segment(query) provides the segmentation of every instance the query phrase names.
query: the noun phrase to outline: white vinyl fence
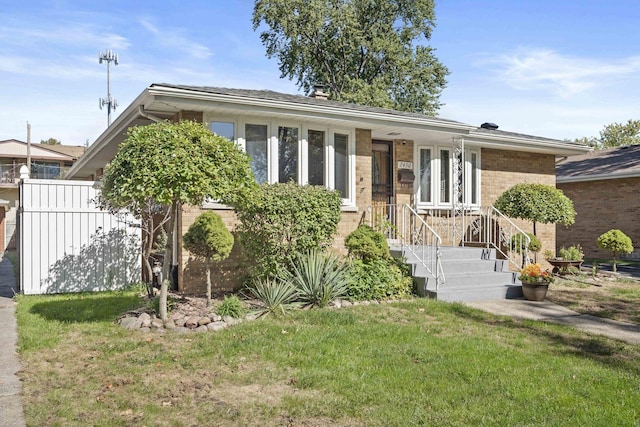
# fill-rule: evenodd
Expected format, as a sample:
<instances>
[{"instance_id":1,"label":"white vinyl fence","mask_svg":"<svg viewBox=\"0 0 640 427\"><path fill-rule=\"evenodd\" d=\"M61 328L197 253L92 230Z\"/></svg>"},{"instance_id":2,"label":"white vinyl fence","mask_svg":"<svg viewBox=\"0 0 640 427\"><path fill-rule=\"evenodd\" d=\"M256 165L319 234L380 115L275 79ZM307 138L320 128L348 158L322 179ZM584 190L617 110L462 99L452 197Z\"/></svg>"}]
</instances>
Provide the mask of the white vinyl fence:
<instances>
[{"instance_id":1,"label":"white vinyl fence","mask_svg":"<svg viewBox=\"0 0 640 427\"><path fill-rule=\"evenodd\" d=\"M95 201L99 191L94 182L32 179L25 179L20 184L19 234L18 239L20 267L20 290L25 294L37 294L113 290L141 280L140 227L132 217L115 216L98 208Z\"/></svg>"}]
</instances>

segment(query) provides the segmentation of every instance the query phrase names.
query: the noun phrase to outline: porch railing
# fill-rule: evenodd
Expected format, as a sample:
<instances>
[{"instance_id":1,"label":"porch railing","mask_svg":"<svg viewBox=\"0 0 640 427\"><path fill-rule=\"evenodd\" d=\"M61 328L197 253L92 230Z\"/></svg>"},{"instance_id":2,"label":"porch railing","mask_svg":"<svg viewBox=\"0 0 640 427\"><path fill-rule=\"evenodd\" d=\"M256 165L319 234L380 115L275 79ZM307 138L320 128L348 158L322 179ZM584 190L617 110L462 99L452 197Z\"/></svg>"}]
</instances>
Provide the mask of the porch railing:
<instances>
[{"instance_id":1,"label":"porch railing","mask_svg":"<svg viewBox=\"0 0 640 427\"><path fill-rule=\"evenodd\" d=\"M495 249L500 259L508 260L509 264L516 270L529 263L529 253L527 249L530 239L514 222L492 206L487 208L468 210L462 215L455 216L452 211L447 209L438 210L434 209L417 212L409 206L401 205L380 205L371 207L370 223L373 227L385 233L390 244L402 245L403 239L406 243L407 230L401 231L403 227L402 222L406 216L405 209L409 209L415 217L419 218L424 223L424 227L438 237L440 246L477 246ZM513 237L520 232L524 234L524 250L520 251ZM421 224L416 219L414 223ZM428 237L425 241L429 242Z\"/></svg>"},{"instance_id":2,"label":"porch railing","mask_svg":"<svg viewBox=\"0 0 640 427\"><path fill-rule=\"evenodd\" d=\"M411 257L424 267L429 276L433 278L436 292L441 284L446 281L441 262L441 253L442 239L424 220L417 212L408 205L393 205L382 205L370 207L370 226L384 234L391 245L400 247L407 258Z\"/></svg>"}]
</instances>

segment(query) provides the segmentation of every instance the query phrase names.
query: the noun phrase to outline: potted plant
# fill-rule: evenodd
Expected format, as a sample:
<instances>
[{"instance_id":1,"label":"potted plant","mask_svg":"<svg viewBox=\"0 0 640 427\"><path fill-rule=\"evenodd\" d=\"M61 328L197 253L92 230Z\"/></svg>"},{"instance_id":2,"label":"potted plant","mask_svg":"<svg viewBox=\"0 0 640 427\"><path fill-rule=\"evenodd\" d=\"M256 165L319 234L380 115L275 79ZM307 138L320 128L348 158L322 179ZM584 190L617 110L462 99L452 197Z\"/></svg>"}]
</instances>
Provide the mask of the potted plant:
<instances>
[{"instance_id":1,"label":"potted plant","mask_svg":"<svg viewBox=\"0 0 640 427\"><path fill-rule=\"evenodd\" d=\"M584 254L580 245L575 245L568 248L563 247L558 251L559 257L547 256L552 254L545 253L546 260L554 267L551 273L558 274L562 274L573 273L579 270L584 259Z\"/></svg>"},{"instance_id":2,"label":"potted plant","mask_svg":"<svg viewBox=\"0 0 640 427\"><path fill-rule=\"evenodd\" d=\"M547 270L543 270L542 266L538 263L532 263L522 269L518 278L522 284L523 295L527 300L536 301L543 301L548 290L548 285L554 281L552 273Z\"/></svg>"}]
</instances>

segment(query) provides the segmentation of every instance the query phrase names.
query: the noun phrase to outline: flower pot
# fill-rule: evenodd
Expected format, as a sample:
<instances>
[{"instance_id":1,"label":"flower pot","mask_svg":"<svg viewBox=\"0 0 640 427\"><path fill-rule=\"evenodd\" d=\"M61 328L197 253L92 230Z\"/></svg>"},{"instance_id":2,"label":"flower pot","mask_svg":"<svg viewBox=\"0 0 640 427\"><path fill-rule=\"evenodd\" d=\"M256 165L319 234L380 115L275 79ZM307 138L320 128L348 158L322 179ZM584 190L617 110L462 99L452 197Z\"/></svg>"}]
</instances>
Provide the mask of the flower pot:
<instances>
[{"instance_id":1,"label":"flower pot","mask_svg":"<svg viewBox=\"0 0 640 427\"><path fill-rule=\"evenodd\" d=\"M522 281L522 288L525 299L532 301L542 301L545 299L548 288L548 283L543 281L537 282L532 282Z\"/></svg>"}]
</instances>

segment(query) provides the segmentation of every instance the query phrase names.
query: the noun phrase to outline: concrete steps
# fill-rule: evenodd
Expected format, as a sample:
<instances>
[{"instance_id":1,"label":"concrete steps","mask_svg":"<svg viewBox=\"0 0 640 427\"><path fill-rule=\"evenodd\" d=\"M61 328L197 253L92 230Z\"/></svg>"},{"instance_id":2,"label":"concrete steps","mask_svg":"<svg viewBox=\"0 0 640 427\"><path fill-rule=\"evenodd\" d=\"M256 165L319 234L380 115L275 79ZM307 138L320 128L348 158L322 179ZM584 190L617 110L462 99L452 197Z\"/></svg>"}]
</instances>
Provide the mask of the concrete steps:
<instances>
[{"instance_id":1,"label":"concrete steps","mask_svg":"<svg viewBox=\"0 0 640 427\"><path fill-rule=\"evenodd\" d=\"M404 257L407 264L412 265L412 275L417 286L419 295L447 301L458 301L462 302L523 297L521 285L517 278L517 273L509 271L507 260L497 260L495 250L485 248L463 247L447 247L441 248L441 264L445 279L436 291L435 280L412 252L406 249L402 251L399 247L392 247L392 255L396 257Z\"/></svg>"}]
</instances>

